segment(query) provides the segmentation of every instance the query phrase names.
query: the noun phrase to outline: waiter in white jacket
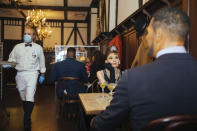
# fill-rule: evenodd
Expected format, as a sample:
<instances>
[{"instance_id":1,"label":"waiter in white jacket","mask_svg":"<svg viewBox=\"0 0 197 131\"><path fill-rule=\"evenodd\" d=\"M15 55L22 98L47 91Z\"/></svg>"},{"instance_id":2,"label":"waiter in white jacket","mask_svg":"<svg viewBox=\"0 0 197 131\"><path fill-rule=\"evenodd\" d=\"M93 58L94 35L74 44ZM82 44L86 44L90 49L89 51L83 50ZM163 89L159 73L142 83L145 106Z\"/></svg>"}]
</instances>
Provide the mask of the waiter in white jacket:
<instances>
[{"instance_id":1,"label":"waiter in white jacket","mask_svg":"<svg viewBox=\"0 0 197 131\"><path fill-rule=\"evenodd\" d=\"M15 67L16 71L17 69L17 74L15 78L17 86L16 86L19 92L21 100L22 100L24 112L24 126L25 130L31 130L31 115L34 105L34 97L36 90L37 80L40 72L39 83L43 84L44 78L44 74L46 70L45 65L45 60L42 47L32 41L36 38L36 33L34 29L29 26L25 26L24 36L24 43L17 44L13 49L9 56L9 57L8 61L17 63Z\"/></svg>"}]
</instances>

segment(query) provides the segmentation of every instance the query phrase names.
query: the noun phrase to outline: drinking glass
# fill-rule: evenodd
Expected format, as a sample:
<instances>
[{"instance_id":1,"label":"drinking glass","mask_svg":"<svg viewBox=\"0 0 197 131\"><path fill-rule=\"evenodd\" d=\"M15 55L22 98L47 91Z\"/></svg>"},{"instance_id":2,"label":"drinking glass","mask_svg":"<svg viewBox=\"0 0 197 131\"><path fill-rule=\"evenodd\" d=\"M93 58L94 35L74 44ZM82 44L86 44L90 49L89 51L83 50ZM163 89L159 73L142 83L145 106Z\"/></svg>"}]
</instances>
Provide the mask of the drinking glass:
<instances>
[{"instance_id":1,"label":"drinking glass","mask_svg":"<svg viewBox=\"0 0 197 131\"><path fill-rule=\"evenodd\" d=\"M104 88L106 87L107 83L105 82L101 83L99 83L100 86L102 90L102 96L100 97L104 98Z\"/></svg>"},{"instance_id":2,"label":"drinking glass","mask_svg":"<svg viewBox=\"0 0 197 131\"><path fill-rule=\"evenodd\" d=\"M110 93L108 94L113 95L113 92L112 92L116 86L116 84L114 83L109 83L108 86L109 91L110 89Z\"/></svg>"}]
</instances>

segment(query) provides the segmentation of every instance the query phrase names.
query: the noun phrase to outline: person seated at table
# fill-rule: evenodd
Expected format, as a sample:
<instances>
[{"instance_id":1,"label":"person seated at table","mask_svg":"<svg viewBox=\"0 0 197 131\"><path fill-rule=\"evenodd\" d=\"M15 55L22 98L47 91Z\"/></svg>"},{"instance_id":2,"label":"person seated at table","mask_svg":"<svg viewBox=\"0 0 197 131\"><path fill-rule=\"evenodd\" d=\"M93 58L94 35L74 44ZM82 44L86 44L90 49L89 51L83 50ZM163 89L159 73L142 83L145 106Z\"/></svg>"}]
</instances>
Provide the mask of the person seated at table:
<instances>
[{"instance_id":1,"label":"person seated at table","mask_svg":"<svg viewBox=\"0 0 197 131\"><path fill-rule=\"evenodd\" d=\"M60 61L62 62L57 62L54 66L52 70L50 75L50 79L52 82L57 81L58 81L56 89L57 99L57 117L59 117L60 110L59 105L60 107L60 103L59 103L62 98L63 91L59 84L59 80L64 77L74 77L78 78L84 83L88 82L88 76L86 72L84 63L80 62L76 60L76 52L75 48L71 47L70 46L67 50L66 60ZM74 89L72 88L73 84L73 81L68 81L66 84L68 88L68 90L66 90L67 93L71 95L74 93ZM85 86L81 86L83 87L80 87L80 92L84 92L86 91L86 87Z\"/></svg>"},{"instance_id":2,"label":"person seated at table","mask_svg":"<svg viewBox=\"0 0 197 131\"><path fill-rule=\"evenodd\" d=\"M102 83L117 83L117 81L121 78L121 74L122 74L120 69L118 68L120 63L120 60L118 52L116 47L114 46L112 46L108 48L105 56L105 66L104 64L105 68L104 69L97 72L97 77L99 81L100 85ZM104 90L108 92L107 88L104 88L106 89Z\"/></svg>"},{"instance_id":3,"label":"person seated at table","mask_svg":"<svg viewBox=\"0 0 197 131\"><path fill-rule=\"evenodd\" d=\"M86 72L88 75L89 77L90 75L90 71L92 62L90 57L86 57L85 62L85 66Z\"/></svg>"},{"instance_id":4,"label":"person seated at table","mask_svg":"<svg viewBox=\"0 0 197 131\"><path fill-rule=\"evenodd\" d=\"M96 50L93 54L92 58L91 59L92 63L90 69L90 75L88 79L89 83L92 83L96 78L97 80L96 72L97 74L97 71L105 69L104 68L105 60L104 59L104 55L98 50Z\"/></svg>"},{"instance_id":5,"label":"person seated at table","mask_svg":"<svg viewBox=\"0 0 197 131\"><path fill-rule=\"evenodd\" d=\"M188 16L181 9L171 8L163 8L154 14L145 32L145 39L149 48L149 56L155 57L155 60L148 64L125 71L121 79L117 84L116 91L110 104L104 111L92 119L91 126L94 131L111 131L118 126L129 116L131 131L141 131L146 124L153 120L164 117L178 115L184 115L188 114L193 115L197 115L197 104L195 104L197 99L197 80L196 82L197 74L197 61L185 50L185 41L190 31L190 21Z\"/></svg>"}]
</instances>

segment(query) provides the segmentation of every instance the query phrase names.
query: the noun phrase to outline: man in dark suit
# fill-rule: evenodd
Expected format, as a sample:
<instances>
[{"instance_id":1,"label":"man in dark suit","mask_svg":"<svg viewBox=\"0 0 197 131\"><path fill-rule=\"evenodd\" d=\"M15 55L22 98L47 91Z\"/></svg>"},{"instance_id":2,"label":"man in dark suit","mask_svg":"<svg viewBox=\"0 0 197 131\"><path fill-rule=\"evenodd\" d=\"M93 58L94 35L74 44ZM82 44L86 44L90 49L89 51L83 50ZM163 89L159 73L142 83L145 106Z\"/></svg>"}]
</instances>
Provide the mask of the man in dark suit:
<instances>
[{"instance_id":1,"label":"man in dark suit","mask_svg":"<svg viewBox=\"0 0 197 131\"><path fill-rule=\"evenodd\" d=\"M74 77L78 78L83 82L85 83L88 82L88 76L85 70L85 66L84 63L80 62L75 60L76 56L76 52L75 48L71 47L70 46L67 50L67 53L66 60L59 62L57 62L54 66L54 67L51 72L50 76L50 80L52 81L59 81L61 79L59 78L68 77ZM57 97L58 99L56 100L62 99L63 90L61 88L58 82L57 84L56 91ZM74 92L73 88L72 87L73 84L72 81L68 81L66 84L68 88L69 89L65 91L72 95ZM80 87L80 92L85 92L86 90L85 86L81 86L83 87ZM59 113L59 104L57 104L57 113Z\"/></svg>"},{"instance_id":2,"label":"man in dark suit","mask_svg":"<svg viewBox=\"0 0 197 131\"><path fill-rule=\"evenodd\" d=\"M134 68L125 72L122 78L118 83L114 97L110 104L105 111L93 118L91 122L91 127L97 131L107 131L112 130L118 126L128 117L130 118L130 126L133 131L140 131L146 124L152 120L163 117L175 115L190 114L197 114L197 104L195 104L197 99L197 61L185 51L184 45L185 39L190 29L190 24L189 17L184 12L179 9L169 8L164 8L155 13L145 33L145 40L150 49L148 54L156 58L155 62Z\"/></svg>"}]
</instances>

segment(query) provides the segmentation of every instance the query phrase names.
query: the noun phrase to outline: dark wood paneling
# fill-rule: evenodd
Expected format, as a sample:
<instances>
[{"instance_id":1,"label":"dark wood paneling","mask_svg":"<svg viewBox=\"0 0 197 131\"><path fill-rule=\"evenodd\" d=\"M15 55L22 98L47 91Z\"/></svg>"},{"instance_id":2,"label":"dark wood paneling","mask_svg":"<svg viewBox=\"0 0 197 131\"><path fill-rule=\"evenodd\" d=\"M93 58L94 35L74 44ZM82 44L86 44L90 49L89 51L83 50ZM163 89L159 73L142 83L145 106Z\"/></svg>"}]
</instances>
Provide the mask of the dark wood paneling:
<instances>
[{"instance_id":1,"label":"dark wood paneling","mask_svg":"<svg viewBox=\"0 0 197 131\"><path fill-rule=\"evenodd\" d=\"M196 38L197 30L197 1L195 0L190 0L191 4L190 2L190 13L191 25L190 40L189 39L190 45L190 52L193 57L195 57L196 61L197 59L197 43L196 45L197 41L197 36Z\"/></svg>"},{"instance_id":2,"label":"dark wood paneling","mask_svg":"<svg viewBox=\"0 0 197 131\"><path fill-rule=\"evenodd\" d=\"M1 22L1 41L5 40L4 39L4 19L2 19Z\"/></svg>"},{"instance_id":3,"label":"dark wood paneling","mask_svg":"<svg viewBox=\"0 0 197 131\"><path fill-rule=\"evenodd\" d=\"M122 45L123 43L122 50L123 48L122 55L122 68L123 70L126 69L130 68L130 66L132 62L133 61L136 54L137 46L137 39L135 30L131 30L131 31L126 33L122 35Z\"/></svg>"}]
</instances>

